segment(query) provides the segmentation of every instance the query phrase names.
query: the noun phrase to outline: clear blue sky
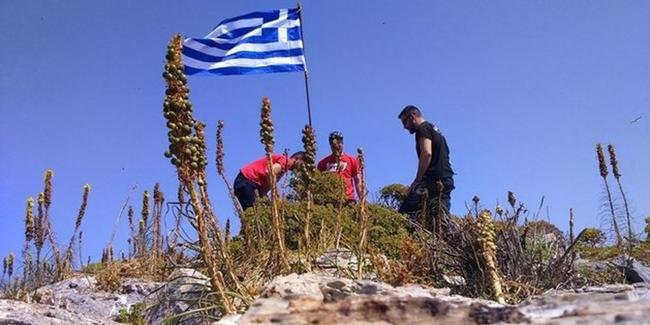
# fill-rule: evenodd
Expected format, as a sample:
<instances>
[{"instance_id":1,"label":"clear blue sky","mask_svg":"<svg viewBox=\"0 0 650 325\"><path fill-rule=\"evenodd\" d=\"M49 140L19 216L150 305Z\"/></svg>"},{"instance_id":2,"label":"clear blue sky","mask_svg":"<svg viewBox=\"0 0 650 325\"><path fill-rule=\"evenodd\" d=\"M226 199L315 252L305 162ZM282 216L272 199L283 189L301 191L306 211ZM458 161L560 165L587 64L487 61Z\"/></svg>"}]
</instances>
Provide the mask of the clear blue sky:
<instances>
[{"instance_id":1,"label":"clear blue sky","mask_svg":"<svg viewBox=\"0 0 650 325\"><path fill-rule=\"evenodd\" d=\"M625 186L641 231L642 218L650 213L650 145L650 1L304 1L304 27L314 124L319 142L319 159L329 152L325 139L332 129L344 132L348 153L362 146L367 153L367 176L371 191L391 183L410 183L416 172L414 142L395 115L407 104L419 105L427 119L441 127L451 147L457 189L453 192L452 211L458 215L466 212L464 205L476 194L491 208L511 190L534 211L544 195L550 219L566 230L569 208L575 208L578 228L601 225L603 192L594 152L596 142L616 144ZM205 35L221 20L249 12L294 7L295 1L0 1L0 115L0 256L22 248L25 199L41 191L43 172L48 168L55 170L52 217L59 241L68 242L85 182L93 186L83 226L85 237L84 254L100 255L131 185L139 185L131 201L139 211L142 191L160 182L167 198L174 198L177 184L174 169L162 155L168 144L162 110L164 91L162 73L167 42L175 31L191 38ZM213 161L216 120L225 119L226 171L232 180L242 165L264 154L258 138L259 105L263 95L272 98L278 150L301 147L301 130L307 119L302 73L267 75L189 78L196 117L208 124L209 158ZM226 193L212 164L209 170L212 197L221 222L234 215ZM123 217L116 241L118 247L126 247L126 221Z\"/></svg>"}]
</instances>

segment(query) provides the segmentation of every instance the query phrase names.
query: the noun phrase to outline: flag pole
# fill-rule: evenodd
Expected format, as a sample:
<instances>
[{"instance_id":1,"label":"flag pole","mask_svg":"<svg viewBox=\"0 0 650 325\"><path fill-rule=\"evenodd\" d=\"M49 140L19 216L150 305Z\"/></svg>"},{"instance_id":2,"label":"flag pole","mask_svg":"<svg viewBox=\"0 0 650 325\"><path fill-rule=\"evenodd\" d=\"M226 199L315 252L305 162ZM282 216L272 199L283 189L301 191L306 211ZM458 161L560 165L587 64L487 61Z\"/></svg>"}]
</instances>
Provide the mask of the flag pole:
<instances>
[{"instance_id":1,"label":"flag pole","mask_svg":"<svg viewBox=\"0 0 650 325\"><path fill-rule=\"evenodd\" d=\"M308 116L308 123L310 127L312 126L311 111L310 98L309 93L308 74L306 60L306 53L304 37L303 28L302 7L299 1L297 4L298 13L300 22L300 33L303 45L303 55L305 58L304 74L305 86L307 106Z\"/></svg>"}]
</instances>

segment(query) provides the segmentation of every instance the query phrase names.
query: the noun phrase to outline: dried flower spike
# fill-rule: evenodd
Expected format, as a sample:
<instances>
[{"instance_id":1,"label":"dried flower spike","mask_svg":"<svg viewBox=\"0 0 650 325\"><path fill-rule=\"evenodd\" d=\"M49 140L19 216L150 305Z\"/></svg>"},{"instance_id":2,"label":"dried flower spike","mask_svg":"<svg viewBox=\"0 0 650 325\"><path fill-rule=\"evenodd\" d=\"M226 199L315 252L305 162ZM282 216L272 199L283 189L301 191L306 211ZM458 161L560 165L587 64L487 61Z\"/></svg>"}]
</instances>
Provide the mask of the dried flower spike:
<instances>
[{"instance_id":1,"label":"dried flower spike","mask_svg":"<svg viewBox=\"0 0 650 325\"><path fill-rule=\"evenodd\" d=\"M612 172L615 178L619 179L621 175L618 167L618 163L614 146L610 144L609 143L608 148L608 149L610 157L610 163L612 167Z\"/></svg>"},{"instance_id":2,"label":"dried flower spike","mask_svg":"<svg viewBox=\"0 0 650 325\"><path fill-rule=\"evenodd\" d=\"M508 191L508 202L514 210L515 207L516 201L516 199L514 193L512 191Z\"/></svg>"},{"instance_id":3,"label":"dried flower spike","mask_svg":"<svg viewBox=\"0 0 650 325\"><path fill-rule=\"evenodd\" d=\"M608 171L606 166L604 153L601 144L597 144L596 146L596 150L597 156L599 163L599 169L601 177L605 178L608 174Z\"/></svg>"},{"instance_id":4,"label":"dried flower spike","mask_svg":"<svg viewBox=\"0 0 650 325\"><path fill-rule=\"evenodd\" d=\"M26 242L30 242L34 237L34 218L33 214L34 200L31 196L27 200L25 216L25 238Z\"/></svg>"},{"instance_id":5,"label":"dried flower spike","mask_svg":"<svg viewBox=\"0 0 650 325\"><path fill-rule=\"evenodd\" d=\"M222 175L225 173L224 169L223 158L225 154L224 155L223 138L223 134L224 122L220 119L217 124L217 131L216 135L217 141L217 153L216 160L217 170L220 175Z\"/></svg>"}]
</instances>

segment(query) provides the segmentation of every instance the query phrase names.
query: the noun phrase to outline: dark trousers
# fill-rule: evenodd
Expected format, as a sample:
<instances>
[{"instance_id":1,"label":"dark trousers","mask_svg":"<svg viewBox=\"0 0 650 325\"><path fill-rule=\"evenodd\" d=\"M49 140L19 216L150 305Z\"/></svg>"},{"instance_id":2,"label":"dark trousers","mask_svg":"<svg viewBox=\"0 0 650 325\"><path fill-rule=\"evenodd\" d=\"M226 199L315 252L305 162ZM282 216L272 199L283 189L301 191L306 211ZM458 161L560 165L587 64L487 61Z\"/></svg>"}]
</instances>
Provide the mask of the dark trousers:
<instances>
[{"instance_id":1,"label":"dark trousers","mask_svg":"<svg viewBox=\"0 0 650 325\"><path fill-rule=\"evenodd\" d=\"M422 200L424 197L425 192L428 192L428 203L430 215L435 215L440 207L444 213L449 213L451 204L450 199L451 192L455 189L453 178L447 178L439 179L443 183L443 188L441 192L438 190L437 181L438 179L426 179L419 184L415 189L411 190L399 208L398 212L408 215L412 220L416 220L417 213L422 209Z\"/></svg>"},{"instance_id":2,"label":"dark trousers","mask_svg":"<svg viewBox=\"0 0 650 325\"><path fill-rule=\"evenodd\" d=\"M249 180L243 176L240 172L237 176L234 182L234 193L238 200L241 206L244 211L248 208L254 205L257 196L256 192L260 193L259 192L259 185Z\"/></svg>"}]
</instances>

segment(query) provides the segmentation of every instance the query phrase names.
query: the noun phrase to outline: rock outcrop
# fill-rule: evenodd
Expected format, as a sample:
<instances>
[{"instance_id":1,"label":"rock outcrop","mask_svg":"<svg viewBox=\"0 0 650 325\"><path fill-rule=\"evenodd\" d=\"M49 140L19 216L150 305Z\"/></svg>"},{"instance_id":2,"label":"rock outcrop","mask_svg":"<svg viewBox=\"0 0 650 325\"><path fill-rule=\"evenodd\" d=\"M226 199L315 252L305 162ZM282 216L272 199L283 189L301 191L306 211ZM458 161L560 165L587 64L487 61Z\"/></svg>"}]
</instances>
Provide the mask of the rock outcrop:
<instances>
[{"instance_id":1,"label":"rock outcrop","mask_svg":"<svg viewBox=\"0 0 650 325\"><path fill-rule=\"evenodd\" d=\"M213 324L225 325L248 324L428 324L436 323L467 324L637 324L650 323L650 287L643 283L631 285L612 285L561 291L550 291L541 296L532 297L517 305L501 305L492 301L452 295L447 288L430 288L414 285L395 287L382 283L365 280L359 281L311 273L299 275L295 274L277 277L267 285L243 315L230 315ZM94 277L79 276L38 289L36 296L39 302L29 304L11 300L0 300L0 324L117 324L113 318L120 309L127 309L135 303L145 301L150 305L144 314L148 324L163 324L166 318L197 308L190 303L203 296L207 278L190 268L175 271L167 284L145 282L129 278L116 293L101 292L94 288ZM177 318L184 324L202 324L206 321L189 314Z\"/></svg>"},{"instance_id":2,"label":"rock outcrop","mask_svg":"<svg viewBox=\"0 0 650 325\"><path fill-rule=\"evenodd\" d=\"M209 293L204 291L209 287L209 279L204 275L196 270L183 268L175 270L169 277L169 281L147 300L152 306L146 311L145 320L148 324L164 324L166 320L173 316L181 314L204 307L199 305L201 298ZM186 325L202 324L201 314L195 313L191 313L177 318L177 323Z\"/></svg>"},{"instance_id":3,"label":"rock outcrop","mask_svg":"<svg viewBox=\"0 0 650 325\"><path fill-rule=\"evenodd\" d=\"M567 291L551 291L541 296L531 298L516 306L502 305L489 301L464 297L450 294L448 289L434 289L417 286L393 287L386 284L368 281L360 281L307 274L299 275L294 274L274 279L264 290L244 315L227 317L216 324L371 324L426 324L439 323L462 324L526 323L539 324L603 324L620 323L638 324L650 322L650 289L644 285L614 285Z\"/></svg>"},{"instance_id":4,"label":"rock outcrop","mask_svg":"<svg viewBox=\"0 0 650 325\"><path fill-rule=\"evenodd\" d=\"M34 295L34 303L29 304L22 302L10 300L0 300L0 324L118 324L112 320L122 309L128 310L132 305L143 302L148 295L162 285L161 283L143 281L138 279L125 279L120 289L114 293L100 291L95 288L96 282L95 277L79 275L54 284L44 286L38 289Z\"/></svg>"}]
</instances>

